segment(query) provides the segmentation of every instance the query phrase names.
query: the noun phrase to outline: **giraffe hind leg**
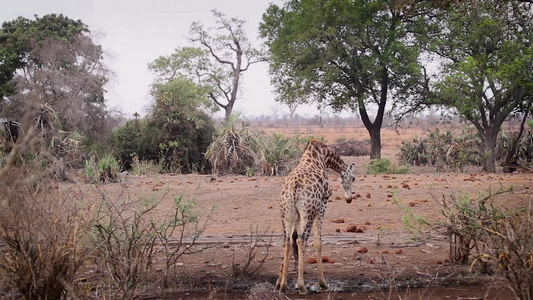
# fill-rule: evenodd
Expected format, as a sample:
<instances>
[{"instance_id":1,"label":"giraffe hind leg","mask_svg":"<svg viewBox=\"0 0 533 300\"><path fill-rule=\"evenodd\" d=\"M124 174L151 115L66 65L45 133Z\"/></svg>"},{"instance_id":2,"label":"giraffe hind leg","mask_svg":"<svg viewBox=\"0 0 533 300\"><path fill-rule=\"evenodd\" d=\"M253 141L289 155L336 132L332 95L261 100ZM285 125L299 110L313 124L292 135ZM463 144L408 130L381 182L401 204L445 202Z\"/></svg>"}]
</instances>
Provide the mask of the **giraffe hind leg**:
<instances>
[{"instance_id":1,"label":"giraffe hind leg","mask_svg":"<svg viewBox=\"0 0 533 300\"><path fill-rule=\"evenodd\" d=\"M296 242L298 238L298 233L295 229L291 237L291 243L293 252L295 267L296 270L298 267L299 256L298 251L299 248L297 243Z\"/></svg>"},{"instance_id":2,"label":"giraffe hind leg","mask_svg":"<svg viewBox=\"0 0 533 300\"><path fill-rule=\"evenodd\" d=\"M286 239L284 244L284 256L280 272L280 275L277 280L276 284L276 288L277 288L282 291L286 290L287 286L288 268L289 259L290 255L291 241Z\"/></svg>"},{"instance_id":3,"label":"giraffe hind leg","mask_svg":"<svg viewBox=\"0 0 533 300\"><path fill-rule=\"evenodd\" d=\"M323 289L328 289L328 288L323 272L322 256L321 252L322 250L321 235L319 227L315 232L314 244L316 257L317 257L317 266L318 276L319 286Z\"/></svg>"},{"instance_id":4,"label":"giraffe hind leg","mask_svg":"<svg viewBox=\"0 0 533 300\"><path fill-rule=\"evenodd\" d=\"M304 276L304 254L303 252L305 248L305 243L302 238L303 237L297 237L299 238L295 241L298 247L298 284L299 294L301 295L305 295L307 294L307 290L305 285Z\"/></svg>"}]
</instances>

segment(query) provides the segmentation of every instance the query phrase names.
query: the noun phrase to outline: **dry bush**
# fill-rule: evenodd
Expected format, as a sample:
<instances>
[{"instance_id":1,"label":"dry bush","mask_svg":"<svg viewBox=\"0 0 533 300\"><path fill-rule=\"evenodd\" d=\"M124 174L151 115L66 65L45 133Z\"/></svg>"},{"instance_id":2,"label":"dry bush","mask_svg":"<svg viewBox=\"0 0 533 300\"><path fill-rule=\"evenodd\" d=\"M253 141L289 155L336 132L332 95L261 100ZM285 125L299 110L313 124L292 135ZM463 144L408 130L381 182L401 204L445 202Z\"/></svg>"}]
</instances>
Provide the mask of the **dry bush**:
<instances>
[{"instance_id":1,"label":"dry bush","mask_svg":"<svg viewBox=\"0 0 533 300\"><path fill-rule=\"evenodd\" d=\"M361 141L350 139L351 140L337 142L329 147L335 151L335 152L342 156L370 156L370 143L366 141Z\"/></svg>"},{"instance_id":2,"label":"dry bush","mask_svg":"<svg viewBox=\"0 0 533 300\"><path fill-rule=\"evenodd\" d=\"M251 288L247 296L247 299L254 300L284 300L289 298L281 292L273 285L269 283L263 283L257 284Z\"/></svg>"},{"instance_id":3,"label":"dry bush","mask_svg":"<svg viewBox=\"0 0 533 300\"><path fill-rule=\"evenodd\" d=\"M468 263L470 258L474 258L472 265L481 264L481 271L503 275L516 295L518 299L533 300L533 209L530 201L529 206L516 210L507 209L495 206L492 202L497 195L512 191L512 189L505 190L500 188L496 193L490 193L485 196L474 199L465 196L458 198L452 196L450 201L443 197L440 201L442 212L448 219L443 223L435 225L439 228L445 228L447 234L450 238L450 260Z\"/></svg>"},{"instance_id":4,"label":"dry bush","mask_svg":"<svg viewBox=\"0 0 533 300\"><path fill-rule=\"evenodd\" d=\"M54 167L57 157L46 143L45 129L30 127L22 139L18 141L4 159L0 173L0 294L9 290L15 295L28 299L60 299L75 296L76 289L73 283L78 270L90 256L91 250L85 241L92 215L90 209L83 206L75 194L52 189L57 183L53 181Z\"/></svg>"},{"instance_id":5,"label":"dry bush","mask_svg":"<svg viewBox=\"0 0 533 300\"><path fill-rule=\"evenodd\" d=\"M488 222L481 223L483 227L484 233L481 242L487 247L474 257L477 259L473 263L481 262L482 264L489 263L493 266L497 273L504 276L518 299L527 300L533 299L533 208L530 200L529 206L525 209L521 211L499 210L493 213L498 214L498 218L490 218Z\"/></svg>"},{"instance_id":6,"label":"dry bush","mask_svg":"<svg viewBox=\"0 0 533 300\"><path fill-rule=\"evenodd\" d=\"M200 221L199 217L193 210L195 204L193 199L187 200L182 196L173 196L173 207L168 209L165 217L150 220L153 229L158 239L158 247L161 248L165 256L165 264L163 282L163 287L168 287L169 277L176 272L177 261L183 256L197 253L206 249L206 247L197 247L196 243L205 230L214 210L214 205L210 214L206 217L204 221Z\"/></svg>"},{"instance_id":7,"label":"dry bush","mask_svg":"<svg viewBox=\"0 0 533 300\"><path fill-rule=\"evenodd\" d=\"M261 232L258 230L258 226L256 224L255 231L251 225L250 230L249 241L245 246L244 257L239 260L236 260L235 248L232 249L233 253L232 258L232 275L236 276L247 275L253 275L260 269L265 262L270 250L271 245L272 247L273 232L268 233L269 228L268 228ZM258 252L262 249L264 249L263 253Z\"/></svg>"},{"instance_id":8,"label":"dry bush","mask_svg":"<svg viewBox=\"0 0 533 300\"><path fill-rule=\"evenodd\" d=\"M205 229L210 216L205 221L201 223L198 216L193 212L194 201L187 201L182 197L174 197L174 204L163 217L156 214L160 203L167 195L159 199L141 197L134 199L123 191L120 195L111 198L101 185L101 200L96 209L96 219L93 225L93 241L97 248L95 252L98 267L104 275L103 284L99 286L99 293L115 299L131 299L139 296L139 290L142 286L146 286L152 279L161 280L164 287L168 287L169 276L175 273L178 259L184 255L197 253L205 248L195 248L196 242ZM156 279L153 274L162 267L154 265L155 256L163 254L163 277Z\"/></svg>"},{"instance_id":9,"label":"dry bush","mask_svg":"<svg viewBox=\"0 0 533 300\"><path fill-rule=\"evenodd\" d=\"M152 231L152 226L149 221L149 214L156 209L157 202L149 201L144 203L135 201L121 195L112 199L105 191L101 189L101 200L96 209L93 231L94 244L98 247L95 253L99 269L105 274L104 286L101 293L109 296L114 299L132 299L136 294L138 287L148 278L157 237Z\"/></svg>"}]
</instances>

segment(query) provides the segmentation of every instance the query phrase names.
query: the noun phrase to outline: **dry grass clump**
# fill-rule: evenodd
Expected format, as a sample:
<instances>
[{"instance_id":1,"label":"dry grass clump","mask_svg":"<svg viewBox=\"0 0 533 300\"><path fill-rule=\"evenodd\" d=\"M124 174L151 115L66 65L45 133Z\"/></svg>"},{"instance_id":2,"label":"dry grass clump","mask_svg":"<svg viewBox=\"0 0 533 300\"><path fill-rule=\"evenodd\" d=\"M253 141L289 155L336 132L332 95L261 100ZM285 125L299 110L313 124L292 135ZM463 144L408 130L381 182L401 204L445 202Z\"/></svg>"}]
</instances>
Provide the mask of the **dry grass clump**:
<instances>
[{"instance_id":1,"label":"dry grass clump","mask_svg":"<svg viewBox=\"0 0 533 300\"><path fill-rule=\"evenodd\" d=\"M57 154L55 148L49 147L50 138L54 138L55 134L49 134L50 127L43 121L39 127L33 126L24 130L25 134L3 158L0 173L0 293L6 293L29 299L62 299L77 292L73 283L78 270L86 261L91 253L85 240L92 217L91 209L82 205L73 193L56 190L57 166L62 156Z\"/></svg>"},{"instance_id":2,"label":"dry grass clump","mask_svg":"<svg viewBox=\"0 0 533 300\"><path fill-rule=\"evenodd\" d=\"M257 284L251 288L248 294L247 299L254 300L284 300L289 298L278 290L277 290L275 286L269 283L263 283Z\"/></svg>"}]
</instances>

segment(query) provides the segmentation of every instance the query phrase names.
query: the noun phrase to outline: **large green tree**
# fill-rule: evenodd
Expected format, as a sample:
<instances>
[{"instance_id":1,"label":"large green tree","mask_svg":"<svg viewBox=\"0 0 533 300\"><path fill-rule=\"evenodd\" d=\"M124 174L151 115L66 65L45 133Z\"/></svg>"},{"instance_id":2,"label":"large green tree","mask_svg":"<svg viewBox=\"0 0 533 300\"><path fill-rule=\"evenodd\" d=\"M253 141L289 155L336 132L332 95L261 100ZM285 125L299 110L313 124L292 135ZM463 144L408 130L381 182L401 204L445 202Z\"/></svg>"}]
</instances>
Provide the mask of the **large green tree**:
<instances>
[{"instance_id":1,"label":"large green tree","mask_svg":"<svg viewBox=\"0 0 533 300\"><path fill-rule=\"evenodd\" d=\"M274 84L282 89L296 85L309 98L339 110L347 108L358 112L371 137L371 158L381 158L381 129L388 101L402 101L418 93L421 66L418 60L419 52L414 33L419 20L417 16L403 14L398 8L395 0L291 0L282 7L272 4L265 13L260 28L261 35L265 40L270 53L270 68ZM287 80L294 81L294 85L282 84ZM376 114L372 121L372 111Z\"/></svg>"},{"instance_id":2,"label":"large green tree","mask_svg":"<svg viewBox=\"0 0 533 300\"><path fill-rule=\"evenodd\" d=\"M502 124L510 115L530 110L533 98L533 14L531 2L518 1L485 0L487 1L462 1L443 8L442 29L433 39L430 50L441 58L443 68L440 78L432 87L434 89L429 103L442 105L451 109L474 125L481 139L480 148L484 171L496 172L495 151L498 133Z\"/></svg>"},{"instance_id":3,"label":"large green tree","mask_svg":"<svg viewBox=\"0 0 533 300\"><path fill-rule=\"evenodd\" d=\"M49 38L56 38L64 41L68 41L81 33L88 33L89 31L87 26L79 20L76 21L62 15L51 14L41 17L35 16L35 20L32 20L20 17L12 21L5 21L0 29L0 101L2 101L3 97L15 93L15 84L11 81L17 71L25 67L32 58L30 54L37 43L41 42Z\"/></svg>"},{"instance_id":4,"label":"large green tree","mask_svg":"<svg viewBox=\"0 0 533 300\"><path fill-rule=\"evenodd\" d=\"M51 111L54 115L55 127L64 131L77 131L82 133L92 141L100 139L104 132L109 132L110 115L105 103L105 87L110 71L103 62L103 49L93 41L86 26L80 21L75 21L61 15L52 14L33 20L21 18L3 24L0 36L0 65L2 97L0 101L0 115L20 121L27 112ZM25 128L35 124L24 124Z\"/></svg>"}]
</instances>

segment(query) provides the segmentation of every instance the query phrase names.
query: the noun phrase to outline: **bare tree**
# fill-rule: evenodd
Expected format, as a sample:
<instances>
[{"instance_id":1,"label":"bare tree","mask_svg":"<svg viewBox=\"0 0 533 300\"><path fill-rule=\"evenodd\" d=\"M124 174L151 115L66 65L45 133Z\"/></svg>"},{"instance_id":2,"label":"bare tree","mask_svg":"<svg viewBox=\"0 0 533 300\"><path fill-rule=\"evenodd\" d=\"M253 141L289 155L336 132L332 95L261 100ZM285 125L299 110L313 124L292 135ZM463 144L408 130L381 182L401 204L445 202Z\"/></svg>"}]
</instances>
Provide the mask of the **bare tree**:
<instances>
[{"instance_id":1,"label":"bare tree","mask_svg":"<svg viewBox=\"0 0 533 300\"><path fill-rule=\"evenodd\" d=\"M242 73L246 71L253 64L264 61L264 57L260 51L252 46L243 28L245 21L238 18L228 18L223 13L213 10L212 12L216 19L216 27L205 30L203 26L197 22L191 23L191 34L190 41L194 43L199 43L202 49L205 49L209 55L216 63L211 65L206 74L201 74L201 80L208 84L212 88L208 94L210 99L217 105L225 110L225 118L228 119L232 112L238 94Z\"/></svg>"}]
</instances>

